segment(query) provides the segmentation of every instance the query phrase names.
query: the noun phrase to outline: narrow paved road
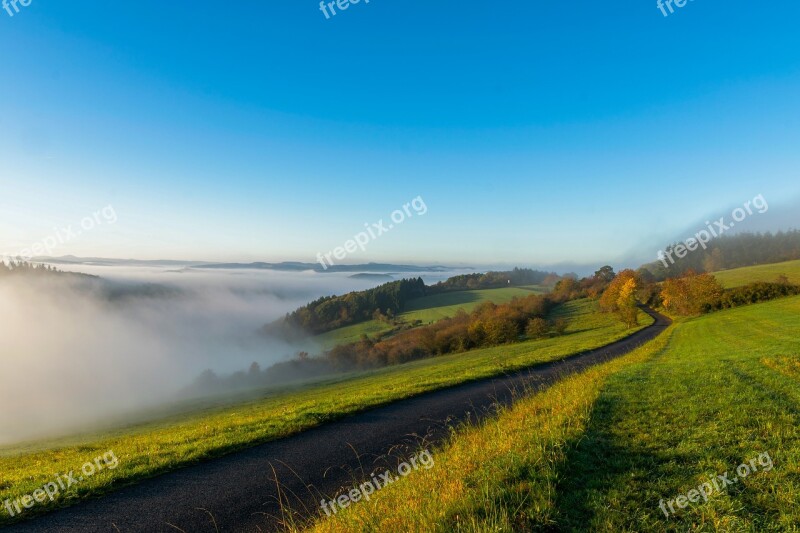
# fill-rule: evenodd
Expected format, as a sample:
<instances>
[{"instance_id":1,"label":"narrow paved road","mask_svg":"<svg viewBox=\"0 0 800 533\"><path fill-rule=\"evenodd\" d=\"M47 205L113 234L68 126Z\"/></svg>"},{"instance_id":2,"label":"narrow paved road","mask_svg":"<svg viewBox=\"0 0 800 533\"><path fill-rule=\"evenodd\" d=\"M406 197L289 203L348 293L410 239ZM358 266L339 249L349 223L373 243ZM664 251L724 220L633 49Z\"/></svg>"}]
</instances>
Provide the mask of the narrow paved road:
<instances>
[{"instance_id":1,"label":"narrow paved road","mask_svg":"<svg viewBox=\"0 0 800 533\"><path fill-rule=\"evenodd\" d=\"M566 375L625 354L660 335L670 322L667 317L646 309L657 320L654 324L624 339L602 348L574 355L561 361L537 366L511 375L473 382L421 395L371 410L283 439L161 476L121 490L103 498L91 501L9 528L9 532L175 532L198 533L275 531L282 517L277 495L288 498L291 506L306 514L319 513L321 495L333 496L367 478L374 472L396 471L397 465L418 450L421 442L430 447L448 434L448 427L461 421L489 416L499 404L508 405L518 391L526 387L541 389Z\"/></svg>"}]
</instances>

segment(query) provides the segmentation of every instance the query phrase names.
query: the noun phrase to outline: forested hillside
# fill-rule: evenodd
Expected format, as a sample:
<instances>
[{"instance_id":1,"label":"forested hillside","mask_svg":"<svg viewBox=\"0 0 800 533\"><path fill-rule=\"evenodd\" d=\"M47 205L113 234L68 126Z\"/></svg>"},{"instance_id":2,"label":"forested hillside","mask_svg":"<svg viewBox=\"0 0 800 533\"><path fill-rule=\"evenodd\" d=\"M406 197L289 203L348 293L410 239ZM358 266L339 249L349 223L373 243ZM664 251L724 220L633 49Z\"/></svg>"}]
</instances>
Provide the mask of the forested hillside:
<instances>
[{"instance_id":1,"label":"forested hillside","mask_svg":"<svg viewBox=\"0 0 800 533\"><path fill-rule=\"evenodd\" d=\"M274 334L290 339L319 334L375 318L384 318L391 319L404 310L410 300L431 294L452 291L482 289L539 284L554 284L560 279L557 274L517 268L511 271L457 276L428 287L421 278L393 281L368 290L349 293L341 296L328 296L320 298L288 314L284 318L266 326L263 330L269 334Z\"/></svg>"},{"instance_id":2,"label":"forested hillside","mask_svg":"<svg viewBox=\"0 0 800 533\"><path fill-rule=\"evenodd\" d=\"M749 266L784 262L800 258L800 230L791 230L786 232L768 233L745 233L729 236L722 236L707 243L706 249L698 248L672 263L668 261L655 261L644 266L658 281L683 275L689 271L702 272L711 272ZM674 249L681 243L674 243L667 247L665 253L674 253Z\"/></svg>"}]
</instances>

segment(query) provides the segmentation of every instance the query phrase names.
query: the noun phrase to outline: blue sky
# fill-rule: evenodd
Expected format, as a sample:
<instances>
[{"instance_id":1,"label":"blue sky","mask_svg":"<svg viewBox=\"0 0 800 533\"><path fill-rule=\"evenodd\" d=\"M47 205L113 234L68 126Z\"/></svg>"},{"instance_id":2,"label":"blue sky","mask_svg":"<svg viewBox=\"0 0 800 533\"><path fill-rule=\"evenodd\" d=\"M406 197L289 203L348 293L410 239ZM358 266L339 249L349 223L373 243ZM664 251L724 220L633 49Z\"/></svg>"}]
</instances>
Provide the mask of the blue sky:
<instances>
[{"instance_id":1,"label":"blue sky","mask_svg":"<svg viewBox=\"0 0 800 533\"><path fill-rule=\"evenodd\" d=\"M13 253L111 204L118 222L96 227L54 250L54 255L221 260L313 260L318 252L327 252L419 195L429 212L408 220L345 261L535 264L612 261L636 251L656 249L696 222L763 193L772 206L792 203L800 193L800 31L800 4L791 0L762 2L695 0L666 18L651 1L478 3L460 1L370 0L326 20L316 1L162 2L58 2L35 0L12 17L0 10L0 253Z\"/></svg>"}]
</instances>

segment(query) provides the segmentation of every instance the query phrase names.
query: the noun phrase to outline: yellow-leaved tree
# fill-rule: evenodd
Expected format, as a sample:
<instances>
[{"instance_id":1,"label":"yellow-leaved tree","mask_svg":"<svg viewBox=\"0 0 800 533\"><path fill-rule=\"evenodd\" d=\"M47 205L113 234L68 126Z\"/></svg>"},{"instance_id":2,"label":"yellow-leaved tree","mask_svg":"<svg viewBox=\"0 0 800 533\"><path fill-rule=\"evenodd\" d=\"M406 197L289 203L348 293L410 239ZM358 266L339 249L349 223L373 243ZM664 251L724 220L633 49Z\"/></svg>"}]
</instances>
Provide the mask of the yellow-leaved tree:
<instances>
[{"instance_id":1,"label":"yellow-leaved tree","mask_svg":"<svg viewBox=\"0 0 800 533\"><path fill-rule=\"evenodd\" d=\"M632 328L638 325L638 307L636 298L636 294L638 289L638 284L635 278L629 278L624 283L620 291L617 303L617 314L622 322L625 323L628 328Z\"/></svg>"},{"instance_id":2,"label":"yellow-leaved tree","mask_svg":"<svg viewBox=\"0 0 800 533\"><path fill-rule=\"evenodd\" d=\"M641 281L638 274L632 270L628 269L620 272L611 282L600 298L600 307L603 312L611 313L615 313L626 326L631 327L638 325L638 307L636 297L637 292L641 285Z\"/></svg>"}]
</instances>

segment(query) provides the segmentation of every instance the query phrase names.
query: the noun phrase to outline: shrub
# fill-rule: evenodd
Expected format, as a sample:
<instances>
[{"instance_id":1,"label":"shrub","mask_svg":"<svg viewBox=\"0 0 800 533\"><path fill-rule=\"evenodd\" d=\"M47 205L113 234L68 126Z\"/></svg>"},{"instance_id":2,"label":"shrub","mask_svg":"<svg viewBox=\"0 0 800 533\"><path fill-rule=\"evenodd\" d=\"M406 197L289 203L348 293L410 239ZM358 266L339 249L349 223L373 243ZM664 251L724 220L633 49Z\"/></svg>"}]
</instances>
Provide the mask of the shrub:
<instances>
[{"instance_id":1,"label":"shrub","mask_svg":"<svg viewBox=\"0 0 800 533\"><path fill-rule=\"evenodd\" d=\"M529 320L526 327L526 335L531 338L535 339L545 337L549 332L550 326L546 320L542 318L537 317Z\"/></svg>"}]
</instances>

